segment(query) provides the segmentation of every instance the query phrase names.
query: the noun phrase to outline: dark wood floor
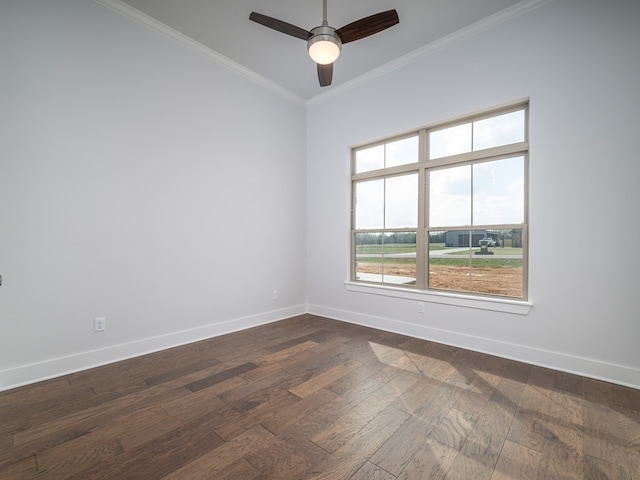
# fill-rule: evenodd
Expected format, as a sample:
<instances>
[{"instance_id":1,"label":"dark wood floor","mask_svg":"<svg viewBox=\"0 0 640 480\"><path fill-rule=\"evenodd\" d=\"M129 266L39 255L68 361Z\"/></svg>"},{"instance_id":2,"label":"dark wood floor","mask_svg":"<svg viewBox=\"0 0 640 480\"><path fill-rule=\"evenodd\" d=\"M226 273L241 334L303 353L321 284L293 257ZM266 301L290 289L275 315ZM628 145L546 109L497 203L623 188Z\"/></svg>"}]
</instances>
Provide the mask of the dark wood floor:
<instances>
[{"instance_id":1,"label":"dark wood floor","mask_svg":"<svg viewBox=\"0 0 640 480\"><path fill-rule=\"evenodd\" d=\"M303 316L63 377L0 394L0 479L111 479L162 480L341 479L361 480L426 479L640 479L640 391L464 350L312 316Z\"/></svg>"}]
</instances>

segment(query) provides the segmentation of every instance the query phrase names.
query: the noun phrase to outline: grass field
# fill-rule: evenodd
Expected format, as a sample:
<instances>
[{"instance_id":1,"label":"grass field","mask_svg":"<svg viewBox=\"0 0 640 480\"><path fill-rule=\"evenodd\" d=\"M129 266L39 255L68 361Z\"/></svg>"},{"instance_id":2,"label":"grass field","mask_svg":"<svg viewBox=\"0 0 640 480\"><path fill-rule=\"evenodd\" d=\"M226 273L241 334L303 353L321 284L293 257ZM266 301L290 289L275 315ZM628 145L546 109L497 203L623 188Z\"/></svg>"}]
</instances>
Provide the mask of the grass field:
<instances>
[{"instance_id":1,"label":"grass field","mask_svg":"<svg viewBox=\"0 0 640 480\"><path fill-rule=\"evenodd\" d=\"M384 254L403 253L410 253L416 251L416 244L414 243L412 244L391 244L379 245L375 244L357 245L356 249L356 253L361 254L379 254L386 253Z\"/></svg>"},{"instance_id":2,"label":"grass field","mask_svg":"<svg viewBox=\"0 0 640 480\"><path fill-rule=\"evenodd\" d=\"M472 265L479 267L508 267L513 268L522 266L522 260L520 259L481 258L471 257ZM464 266L469 264L469 258L431 257L429 261L430 265Z\"/></svg>"}]
</instances>

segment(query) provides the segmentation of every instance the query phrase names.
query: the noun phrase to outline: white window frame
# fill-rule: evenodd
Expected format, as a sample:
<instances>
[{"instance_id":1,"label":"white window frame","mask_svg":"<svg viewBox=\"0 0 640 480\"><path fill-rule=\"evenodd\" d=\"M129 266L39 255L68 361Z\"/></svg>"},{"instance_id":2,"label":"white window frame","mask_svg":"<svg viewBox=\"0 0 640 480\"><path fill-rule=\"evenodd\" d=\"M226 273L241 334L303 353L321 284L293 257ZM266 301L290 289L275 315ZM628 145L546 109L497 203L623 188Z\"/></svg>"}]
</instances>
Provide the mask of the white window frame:
<instances>
[{"instance_id":1,"label":"white window frame","mask_svg":"<svg viewBox=\"0 0 640 480\"><path fill-rule=\"evenodd\" d=\"M529 221L529 99L518 101L422 128L414 131L353 147L351 151L351 206L349 270L349 279L344 283L348 291L386 296L428 302L526 315L532 306L528 293L529 243L528 239ZM479 163L522 155L524 159L524 220L522 224L504 225L505 227L522 229L523 247L523 297L521 298L462 291L442 290L428 287L428 265L427 244L429 231L440 231L444 229L435 227L430 228L428 224L428 171L441 168ZM416 286L404 286L356 279L355 242L355 234L368 232L355 229L355 183L363 180L389 177L413 172L417 172L419 177L418 206L418 221L416 239ZM438 130L481 120L508 113L524 109L524 141L430 160L429 155L429 133ZM419 140L418 162L355 174L356 152L416 135ZM376 231L407 231L412 229L376 229ZM479 227L475 225L464 230L472 230Z\"/></svg>"}]
</instances>

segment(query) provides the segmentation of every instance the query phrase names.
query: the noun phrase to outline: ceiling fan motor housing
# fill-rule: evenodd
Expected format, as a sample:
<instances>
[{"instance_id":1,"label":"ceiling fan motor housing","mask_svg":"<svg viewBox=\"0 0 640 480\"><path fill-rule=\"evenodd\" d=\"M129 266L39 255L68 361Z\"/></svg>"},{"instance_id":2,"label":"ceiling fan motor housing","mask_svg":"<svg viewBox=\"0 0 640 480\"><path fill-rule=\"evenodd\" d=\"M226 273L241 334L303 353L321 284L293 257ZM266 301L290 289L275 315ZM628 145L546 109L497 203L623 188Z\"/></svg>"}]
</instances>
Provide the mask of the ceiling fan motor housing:
<instances>
[{"instance_id":1,"label":"ceiling fan motor housing","mask_svg":"<svg viewBox=\"0 0 640 480\"><path fill-rule=\"evenodd\" d=\"M331 64L336 60L340 53L342 45L342 41L336 32L336 29L327 25L323 25L314 28L309 32L313 35L308 39L308 50L311 57L315 62L322 65Z\"/></svg>"}]
</instances>

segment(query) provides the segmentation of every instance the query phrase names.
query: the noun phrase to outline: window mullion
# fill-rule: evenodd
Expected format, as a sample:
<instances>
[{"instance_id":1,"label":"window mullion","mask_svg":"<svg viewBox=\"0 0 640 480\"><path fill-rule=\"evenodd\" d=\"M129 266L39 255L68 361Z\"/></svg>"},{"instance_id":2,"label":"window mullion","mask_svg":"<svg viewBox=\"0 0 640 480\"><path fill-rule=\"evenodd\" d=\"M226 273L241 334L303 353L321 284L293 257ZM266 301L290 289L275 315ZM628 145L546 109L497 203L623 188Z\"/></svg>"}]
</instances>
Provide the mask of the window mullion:
<instances>
[{"instance_id":1,"label":"window mullion","mask_svg":"<svg viewBox=\"0 0 640 480\"><path fill-rule=\"evenodd\" d=\"M428 159L428 137L426 129L419 130L419 141L418 139L419 155L418 160L420 167L418 173L418 222L416 234L416 287L423 290L427 288L428 264L428 235L427 231L428 201L427 175L426 166Z\"/></svg>"},{"instance_id":2,"label":"window mullion","mask_svg":"<svg viewBox=\"0 0 640 480\"><path fill-rule=\"evenodd\" d=\"M428 203L427 194L427 176L425 168L420 168L418 178L419 182L418 201L418 222L416 234L416 284L417 288L422 289L426 288L426 281L428 265L428 242L426 225L427 207Z\"/></svg>"}]
</instances>

